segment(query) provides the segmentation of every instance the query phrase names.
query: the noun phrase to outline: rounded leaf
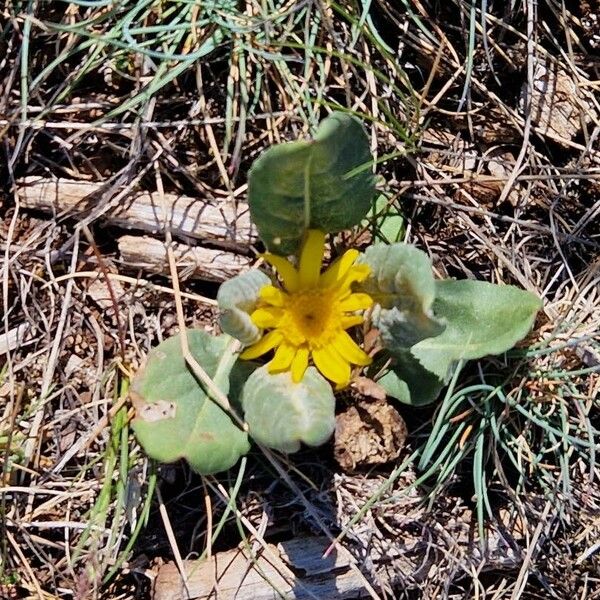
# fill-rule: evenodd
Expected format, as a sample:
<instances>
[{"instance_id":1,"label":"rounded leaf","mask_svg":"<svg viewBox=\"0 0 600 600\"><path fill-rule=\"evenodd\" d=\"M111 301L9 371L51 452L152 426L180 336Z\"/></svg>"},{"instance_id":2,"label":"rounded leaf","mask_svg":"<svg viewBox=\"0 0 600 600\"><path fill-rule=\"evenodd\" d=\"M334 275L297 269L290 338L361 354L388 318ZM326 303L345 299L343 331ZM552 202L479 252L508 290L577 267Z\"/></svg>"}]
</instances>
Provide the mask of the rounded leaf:
<instances>
[{"instance_id":1,"label":"rounded leaf","mask_svg":"<svg viewBox=\"0 0 600 600\"><path fill-rule=\"evenodd\" d=\"M536 314L541 307L541 301L535 294L511 285L496 285L482 281L468 280L443 280L436 282L436 294L433 310L436 316L442 318L446 324L446 328L442 334L436 337L423 340L412 348L411 352L427 370L434 373L442 380L450 378L452 365L459 360L477 359L487 355L501 353L511 348L529 332L534 322Z\"/></svg>"},{"instance_id":2,"label":"rounded leaf","mask_svg":"<svg viewBox=\"0 0 600 600\"><path fill-rule=\"evenodd\" d=\"M401 241L405 234L405 221L404 217L395 204L391 203L387 195L382 193L375 199L369 212L366 221L363 221L364 226L371 227L375 239L384 243L389 244L397 243Z\"/></svg>"},{"instance_id":3,"label":"rounded leaf","mask_svg":"<svg viewBox=\"0 0 600 600\"><path fill-rule=\"evenodd\" d=\"M242 406L250 434L256 441L269 447L289 453L297 451L302 442L310 446L318 446L326 442L332 435L335 427L335 399L331 386L314 367L309 367L300 383L294 383L289 372L270 374L265 365L253 372L246 382L242 394Z\"/></svg>"},{"instance_id":4,"label":"rounded leaf","mask_svg":"<svg viewBox=\"0 0 600 600\"><path fill-rule=\"evenodd\" d=\"M369 166L373 160L370 150L368 138L359 120L353 116L343 113L335 112L321 122L313 141L298 141L275 145L264 152L254 163L249 173L249 204L252 217L260 236L270 251L282 255L292 254L297 251L307 229L314 228L327 232L337 232L359 224L369 209L375 192L375 180Z\"/></svg>"},{"instance_id":5,"label":"rounded leaf","mask_svg":"<svg viewBox=\"0 0 600 600\"><path fill-rule=\"evenodd\" d=\"M268 276L256 268L245 273L236 276L221 285L217 294L217 299L220 310L220 324L222 331L236 338L246 345L256 342L260 337L261 331L252 321L249 314L253 311L258 301L260 289L271 282Z\"/></svg>"},{"instance_id":6,"label":"rounded leaf","mask_svg":"<svg viewBox=\"0 0 600 600\"><path fill-rule=\"evenodd\" d=\"M406 404L413 406L424 406L435 401L444 385L443 381L433 373L424 368L408 349L404 349L392 355L392 362L389 369L376 381L386 392L386 394Z\"/></svg>"},{"instance_id":7,"label":"rounded leaf","mask_svg":"<svg viewBox=\"0 0 600 600\"><path fill-rule=\"evenodd\" d=\"M185 458L193 469L202 474L214 473L228 469L250 449L247 434L238 427L221 407L207 395L204 389L189 369L181 351L181 342L179 336L173 336L152 350L143 369L134 378L129 394L137 412L132 425L138 441L150 457L166 463ZM212 336L200 330L188 330L187 335L190 352L224 394L228 394L230 374L235 367L236 355L228 351L230 336Z\"/></svg>"},{"instance_id":8,"label":"rounded leaf","mask_svg":"<svg viewBox=\"0 0 600 600\"><path fill-rule=\"evenodd\" d=\"M369 276L361 285L361 289L370 295L382 309L376 312L377 318L376 324L386 347L393 353L409 347L426 338L439 335L444 329L444 325L433 317L431 309L435 295L435 286L430 259L425 253L410 244L396 243L390 245L380 244L374 245L367 249L358 261L369 266L371 271Z\"/></svg>"}]
</instances>

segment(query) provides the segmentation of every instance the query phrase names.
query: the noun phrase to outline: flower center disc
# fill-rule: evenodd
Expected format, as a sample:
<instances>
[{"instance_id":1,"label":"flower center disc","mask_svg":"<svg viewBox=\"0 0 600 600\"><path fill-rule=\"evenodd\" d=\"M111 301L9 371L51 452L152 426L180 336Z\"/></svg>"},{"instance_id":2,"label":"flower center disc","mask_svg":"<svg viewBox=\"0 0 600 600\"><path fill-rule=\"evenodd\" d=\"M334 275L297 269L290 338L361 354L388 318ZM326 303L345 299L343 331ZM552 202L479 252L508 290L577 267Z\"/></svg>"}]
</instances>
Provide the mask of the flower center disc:
<instances>
[{"instance_id":1,"label":"flower center disc","mask_svg":"<svg viewBox=\"0 0 600 600\"><path fill-rule=\"evenodd\" d=\"M330 328L330 321L332 305L332 299L330 295L320 290L310 290L292 295L292 301L289 307L293 322L301 336L310 341L315 341Z\"/></svg>"}]
</instances>

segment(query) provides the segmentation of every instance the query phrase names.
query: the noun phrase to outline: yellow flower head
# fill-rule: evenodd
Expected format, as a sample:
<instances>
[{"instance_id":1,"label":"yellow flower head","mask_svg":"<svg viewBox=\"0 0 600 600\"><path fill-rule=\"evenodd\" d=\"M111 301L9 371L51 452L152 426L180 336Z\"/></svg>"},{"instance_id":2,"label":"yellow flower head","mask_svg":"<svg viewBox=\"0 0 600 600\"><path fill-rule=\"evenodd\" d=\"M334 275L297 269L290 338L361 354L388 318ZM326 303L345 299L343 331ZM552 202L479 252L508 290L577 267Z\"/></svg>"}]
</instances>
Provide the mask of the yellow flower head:
<instances>
[{"instance_id":1,"label":"yellow flower head","mask_svg":"<svg viewBox=\"0 0 600 600\"><path fill-rule=\"evenodd\" d=\"M358 250L348 250L325 271L321 273L325 234L317 230L309 230L301 251L298 270L283 257L267 253L263 258L279 272L284 289L271 285L261 288L259 305L251 315L251 319L259 328L271 330L241 354L241 358L253 359L275 349L275 354L268 366L269 372L276 373L291 370L293 381L300 382L311 358L318 370L339 388L349 385L352 365L368 365L372 360L352 339L346 330L363 322L363 316L355 313L369 308L373 302L370 296L364 293L352 293L351 288L352 283L365 280L369 273L368 265L354 265L359 254Z\"/></svg>"}]
</instances>

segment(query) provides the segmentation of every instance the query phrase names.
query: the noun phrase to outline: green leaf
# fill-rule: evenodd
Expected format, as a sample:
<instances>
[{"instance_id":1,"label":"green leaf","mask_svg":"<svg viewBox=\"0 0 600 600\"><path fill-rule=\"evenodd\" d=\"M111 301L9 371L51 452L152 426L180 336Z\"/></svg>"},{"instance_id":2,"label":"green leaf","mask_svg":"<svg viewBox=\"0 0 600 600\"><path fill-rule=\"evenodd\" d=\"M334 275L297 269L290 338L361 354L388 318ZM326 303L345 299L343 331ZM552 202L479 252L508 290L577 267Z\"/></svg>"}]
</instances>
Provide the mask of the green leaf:
<instances>
[{"instance_id":1,"label":"green leaf","mask_svg":"<svg viewBox=\"0 0 600 600\"><path fill-rule=\"evenodd\" d=\"M481 281L467 280L456 281L450 280L436 281L436 295L433 307L435 315L446 322L446 328L441 335L421 341L410 350L426 369L435 374L442 380L447 381L450 377L453 364L459 360L477 359L487 355L501 353L511 348L529 332L534 322L536 314L541 307L541 301L536 295L516 287L507 285L496 285Z\"/></svg>"},{"instance_id":2,"label":"green leaf","mask_svg":"<svg viewBox=\"0 0 600 600\"><path fill-rule=\"evenodd\" d=\"M389 396L393 397L406 404L414 406L423 406L431 403L436 400L444 384L436 375L425 369L417 359L411 354L410 350L402 350L394 355L391 368L382 375L377 381L384 389Z\"/></svg>"},{"instance_id":3,"label":"green leaf","mask_svg":"<svg viewBox=\"0 0 600 600\"><path fill-rule=\"evenodd\" d=\"M430 259L425 253L411 245L400 243L390 245L380 244L371 246L358 261L370 266L371 272L366 281L361 285L361 289L372 297L375 303L381 307L381 311L374 312L375 323L380 331L385 346L393 353L412 346L425 338L439 335L444 329L444 325L434 318L431 309L435 295L435 288Z\"/></svg>"},{"instance_id":4,"label":"green leaf","mask_svg":"<svg viewBox=\"0 0 600 600\"><path fill-rule=\"evenodd\" d=\"M250 435L258 442L275 449L290 453L299 450L301 442L311 446L318 446L326 442L331 436L335 427L335 399L331 386L314 367L309 367L300 383L293 383L290 372L270 374L265 365L255 371L248 379L242 394L242 404Z\"/></svg>"},{"instance_id":5,"label":"green leaf","mask_svg":"<svg viewBox=\"0 0 600 600\"><path fill-rule=\"evenodd\" d=\"M260 338L261 331L252 321L249 314L253 311L258 301L260 289L271 282L268 276L259 270L254 269L236 276L221 285L217 294L217 299L220 310L220 324L222 331L236 338L246 345L252 344Z\"/></svg>"},{"instance_id":6,"label":"green leaf","mask_svg":"<svg viewBox=\"0 0 600 600\"><path fill-rule=\"evenodd\" d=\"M321 122L313 141L298 141L276 145L264 152L254 163L249 174L249 205L253 220L264 243L271 252L282 255L294 254L298 249L306 229L315 228L327 232L335 232L349 228L361 222L370 207L375 190L375 182L370 166L372 159L367 136L359 120L348 114L335 112Z\"/></svg>"},{"instance_id":7,"label":"green leaf","mask_svg":"<svg viewBox=\"0 0 600 600\"><path fill-rule=\"evenodd\" d=\"M216 473L231 468L249 449L247 434L237 427L228 414L215 402L209 398L204 389L189 369L181 352L181 344L179 335L166 340L150 352L145 366L134 378L130 394L136 410L133 428L139 442L150 457L166 463L185 458L194 470L202 474ZM236 356L230 349L231 338L227 336L214 337L200 330L187 330L190 352L224 394L228 394L230 373L236 368Z\"/></svg>"},{"instance_id":8,"label":"green leaf","mask_svg":"<svg viewBox=\"0 0 600 600\"><path fill-rule=\"evenodd\" d=\"M384 194L380 194L374 202L368 216L368 225L372 228L374 238L386 244L392 244L400 242L404 236L405 231L404 222L404 218L395 205L390 203L389 198Z\"/></svg>"}]
</instances>

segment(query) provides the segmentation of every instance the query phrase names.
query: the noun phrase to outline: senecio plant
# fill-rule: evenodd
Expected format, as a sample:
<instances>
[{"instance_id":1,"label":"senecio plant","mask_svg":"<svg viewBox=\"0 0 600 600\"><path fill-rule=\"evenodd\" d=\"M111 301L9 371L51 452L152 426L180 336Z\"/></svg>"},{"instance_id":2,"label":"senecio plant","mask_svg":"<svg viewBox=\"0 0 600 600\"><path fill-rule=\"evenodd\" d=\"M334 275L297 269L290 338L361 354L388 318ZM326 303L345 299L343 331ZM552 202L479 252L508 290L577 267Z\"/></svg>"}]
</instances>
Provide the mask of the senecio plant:
<instances>
[{"instance_id":1,"label":"senecio plant","mask_svg":"<svg viewBox=\"0 0 600 600\"><path fill-rule=\"evenodd\" d=\"M150 352L146 365L135 377L130 394L137 411L133 424L139 441L150 456L165 463L185 458L196 472L207 474L227 469L250 449L250 438L263 445L286 452L298 451L302 443L316 447L328 441L335 427L335 391L345 388L359 373L376 381L391 398L416 406L432 403L465 361L506 351L529 332L541 303L535 295L515 287L470 280L434 280L430 258L414 246L405 243L373 244L364 251L327 247L327 236L361 224L377 199L368 140L360 122L352 116L335 112L321 123L313 140L277 144L258 157L249 173L249 206L253 220L267 251L262 256L264 267L252 269L222 284L218 293L222 334L214 337L201 330L186 331L189 351L231 403L231 411L215 400L185 362L179 335L165 341ZM368 331L376 341L368 353L362 343Z\"/></svg>"}]
</instances>

